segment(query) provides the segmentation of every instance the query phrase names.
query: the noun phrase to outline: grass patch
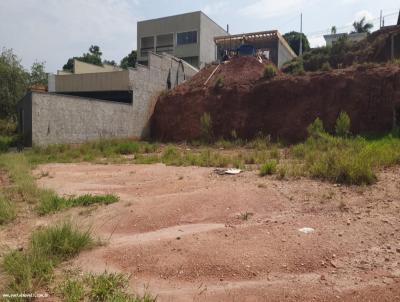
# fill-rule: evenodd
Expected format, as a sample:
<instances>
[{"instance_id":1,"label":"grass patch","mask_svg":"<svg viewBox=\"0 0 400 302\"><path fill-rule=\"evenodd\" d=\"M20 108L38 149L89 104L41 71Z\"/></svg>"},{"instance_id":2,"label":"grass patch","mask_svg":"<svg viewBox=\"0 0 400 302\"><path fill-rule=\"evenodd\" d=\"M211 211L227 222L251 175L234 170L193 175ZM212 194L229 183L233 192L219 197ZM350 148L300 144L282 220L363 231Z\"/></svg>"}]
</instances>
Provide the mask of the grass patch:
<instances>
[{"instance_id":1,"label":"grass patch","mask_svg":"<svg viewBox=\"0 0 400 302\"><path fill-rule=\"evenodd\" d=\"M116 160L122 155L128 155L132 154L136 155L157 152L159 148L158 144L151 144L153 143L135 141L127 139L113 139L109 140L102 140L89 142L79 145L70 145L64 144L56 145L52 145L44 147L35 147L24 152L32 165L54 162L60 162L62 163L88 161L93 162L100 158L104 158L109 161Z\"/></svg>"},{"instance_id":2,"label":"grass patch","mask_svg":"<svg viewBox=\"0 0 400 302\"><path fill-rule=\"evenodd\" d=\"M129 278L122 274L104 272L104 273L97 275L92 274L85 276L82 279L74 280L67 279L60 287L60 294L64 301L70 302L87 301L91 301L106 302L110 301L117 302L155 302L157 299L147 294L141 296L134 294L128 294L127 291Z\"/></svg>"},{"instance_id":3,"label":"grass patch","mask_svg":"<svg viewBox=\"0 0 400 302\"><path fill-rule=\"evenodd\" d=\"M318 136L312 136L304 143L292 147L292 152L294 156L304 162L304 174L313 177L338 183L353 185L366 185L374 183L377 178L375 172L377 169L391 166L400 163L400 139L392 135L388 135L381 138L370 140L360 137L353 138L339 137L335 137L323 132Z\"/></svg>"},{"instance_id":4,"label":"grass patch","mask_svg":"<svg viewBox=\"0 0 400 302\"><path fill-rule=\"evenodd\" d=\"M15 143L15 137L9 136L1 136L0 134L0 153L7 152L10 147Z\"/></svg>"},{"instance_id":5,"label":"grass patch","mask_svg":"<svg viewBox=\"0 0 400 302\"><path fill-rule=\"evenodd\" d=\"M260 175L262 176L271 175L275 173L276 173L277 167L277 161L275 160L270 160L268 161L260 167Z\"/></svg>"},{"instance_id":6,"label":"grass patch","mask_svg":"<svg viewBox=\"0 0 400 302\"><path fill-rule=\"evenodd\" d=\"M13 251L6 255L3 260L3 267L10 279L9 290L15 293L31 293L49 283L53 276L54 267L63 261L69 259L77 254L82 250L89 247L94 243L88 231L81 231L74 227L68 222L59 225L48 227L35 231L32 236L29 247L26 251Z\"/></svg>"},{"instance_id":7,"label":"grass patch","mask_svg":"<svg viewBox=\"0 0 400 302\"><path fill-rule=\"evenodd\" d=\"M39 204L37 210L40 215L43 215L56 212L65 209L78 206L89 206L95 204L103 204L107 205L119 201L119 196L109 194L105 195L94 195L86 194L86 195L66 197L54 196L51 198L42 200Z\"/></svg>"},{"instance_id":8,"label":"grass patch","mask_svg":"<svg viewBox=\"0 0 400 302\"><path fill-rule=\"evenodd\" d=\"M15 219L16 215L16 209L14 204L6 200L4 197L0 195L0 225L5 224Z\"/></svg>"}]
</instances>

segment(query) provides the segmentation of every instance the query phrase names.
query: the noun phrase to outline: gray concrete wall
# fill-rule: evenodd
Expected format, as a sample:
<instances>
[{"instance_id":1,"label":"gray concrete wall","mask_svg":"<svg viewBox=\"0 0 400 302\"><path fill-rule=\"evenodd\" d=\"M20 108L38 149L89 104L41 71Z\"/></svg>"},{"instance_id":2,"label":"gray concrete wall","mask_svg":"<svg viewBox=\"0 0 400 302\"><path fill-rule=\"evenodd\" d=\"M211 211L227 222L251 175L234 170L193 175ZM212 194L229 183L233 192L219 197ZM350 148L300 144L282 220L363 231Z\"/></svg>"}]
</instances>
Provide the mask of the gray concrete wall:
<instances>
[{"instance_id":1,"label":"gray concrete wall","mask_svg":"<svg viewBox=\"0 0 400 302\"><path fill-rule=\"evenodd\" d=\"M171 82L172 88L186 79L190 78L199 71L183 60L179 60L169 55L162 55L150 54L148 66L139 66L135 69L130 69L129 78L130 76L131 89L133 92L133 100L132 104L133 108L133 119L135 123L134 131L133 135L136 137L145 137L149 135L149 121L154 109L158 97L161 92L167 89L168 74L171 70Z\"/></svg>"},{"instance_id":2,"label":"gray concrete wall","mask_svg":"<svg viewBox=\"0 0 400 302\"><path fill-rule=\"evenodd\" d=\"M291 52L288 49L282 42L283 41L278 40L278 49L277 64L278 68L280 68L287 62L295 58L295 55Z\"/></svg>"},{"instance_id":3,"label":"gray concrete wall","mask_svg":"<svg viewBox=\"0 0 400 302\"><path fill-rule=\"evenodd\" d=\"M32 145L44 145L66 143L82 143L87 141L100 139L129 137L133 136L135 126L132 117L133 107L129 104L117 103L77 97L52 94L48 93L32 93L30 98L27 103L31 102L32 110Z\"/></svg>"},{"instance_id":4,"label":"gray concrete wall","mask_svg":"<svg viewBox=\"0 0 400 302\"><path fill-rule=\"evenodd\" d=\"M169 55L162 55L150 54L148 66L138 66L127 71L129 83L128 89L132 92L132 104L121 103L49 93L29 93L20 101L18 108L24 111L21 125L25 125L22 133L26 136L25 145L43 145L67 143L82 143L88 141L106 138L122 138L126 137L141 138L149 134L149 121L159 94L166 89L169 75L172 88L195 74L199 71L185 62Z\"/></svg>"},{"instance_id":5,"label":"gray concrete wall","mask_svg":"<svg viewBox=\"0 0 400 302\"><path fill-rule=\"evenodd\" d=\"M199 67L202 68L207 63L213 62L217 59L216 46L214 42L214 37L228 35L226 31L212 20L205 14L201 13L201 18L200 20L201 24L200 29L201 27L200 34L200 62Z\"/></svg>"},{"instance_id":6,"label":"gray concrete wall","mask_svg":"<svg viewBox=\"0 0 400 302\"><path fill-rule=\"evenodd\" d=\"M93 91L124 91L129 90L129 79L128 70L120 71L92 73L73 74L65 75L55 75L55 92L70 92Z\"/></svg>"}]
</instances>

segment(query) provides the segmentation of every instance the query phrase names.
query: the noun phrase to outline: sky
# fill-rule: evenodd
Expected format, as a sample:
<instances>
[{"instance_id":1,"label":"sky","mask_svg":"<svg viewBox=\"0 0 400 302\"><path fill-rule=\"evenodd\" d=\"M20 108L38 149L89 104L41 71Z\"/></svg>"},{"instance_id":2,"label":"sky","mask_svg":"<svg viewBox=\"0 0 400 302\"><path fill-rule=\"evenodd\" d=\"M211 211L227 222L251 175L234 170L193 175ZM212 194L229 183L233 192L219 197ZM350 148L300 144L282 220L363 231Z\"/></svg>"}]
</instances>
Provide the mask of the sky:
<instances>
[{"instance_id":1,"label":"sky","mask_svg":"<svg viewBox=\"0 0 400 302\"><path fill-rule=\"evenodd\" d=\"M103 53L103 59L119 61L136 47L136 22L143 20L188 12L201 10L224 28L229 24L231 34L277 29L282 33L294 30L300 31L300 14L303 13L303 28L313 47L324 45L323 34L329 33L331 27L335 25L340 33L351 31L351 24L364 16L378 28L380 12L382 9L386 25L395 24L400 6L400 0L264 0L114 0L0 0L0 50L4 48L11 49L21 58L23 66L28 70L34 61L46 62L46 71L55 72L62 67L70 57L82 55L92 45L99 45Z\"/></svg>"}]
</instances>

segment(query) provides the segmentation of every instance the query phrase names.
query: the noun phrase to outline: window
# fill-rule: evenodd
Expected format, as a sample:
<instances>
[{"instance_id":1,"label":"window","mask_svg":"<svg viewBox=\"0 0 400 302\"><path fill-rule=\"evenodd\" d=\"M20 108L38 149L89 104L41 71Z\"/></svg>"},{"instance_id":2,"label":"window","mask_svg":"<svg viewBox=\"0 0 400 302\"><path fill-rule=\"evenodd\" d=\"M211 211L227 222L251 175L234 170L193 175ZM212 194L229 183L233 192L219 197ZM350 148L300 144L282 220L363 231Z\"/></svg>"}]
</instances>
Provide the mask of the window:
<instances>
[{"instance_id":1,"label":"window","mask_svg":"<svg viewBox=\"0 0 400 302\"><path fill-rule=\"evenodd\" d=\"M150 37L145 37L141 38L141 56L145 56L150 52L154 51L154 37L152 36Z\"/></svg>"},{"instance_id":2,"label":"window","mask_svg":"<svg viewBox=\"0 0 400 302\"><path fill-rule=\"evenodd\" d=\"M193 44L197 43L197 31L191 31L187 32L177 33L177 44L180 45L189 44Z\"/></svg>"},{"instance_id":3,"label":"window","mask_svg":"<svg viewBox=\"0 0 400 302\"><path fill-rule=\"evenodd\" d=\"M162 35L158 35L156 41L156 52L159 53L165 52L168 53L172 53L173 51L173 34L166 34Z\"/></svg>"}]
</instances>

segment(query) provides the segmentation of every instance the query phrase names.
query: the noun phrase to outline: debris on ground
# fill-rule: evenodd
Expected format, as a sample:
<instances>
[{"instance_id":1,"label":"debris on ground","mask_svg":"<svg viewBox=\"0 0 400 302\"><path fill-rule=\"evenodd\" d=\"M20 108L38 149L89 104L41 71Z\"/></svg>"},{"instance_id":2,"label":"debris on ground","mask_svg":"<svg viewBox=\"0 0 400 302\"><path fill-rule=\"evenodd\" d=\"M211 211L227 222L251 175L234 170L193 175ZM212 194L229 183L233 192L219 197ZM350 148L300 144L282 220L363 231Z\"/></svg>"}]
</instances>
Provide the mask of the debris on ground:
<instances>
[{"instance_id":1,"label":"debris on ground","mask_svg":"<svg viewBox=\"0 0 400 302\"><path fill-rule=\"evenodd\" d=\"M236 175L241 173L243 171L239 169L229 168L231 169L223 169L217 168L219 169L215 169L214 172L219 175Z\"/></svg>"},{"instance_id":2,"label":"debris on ground","mask_svg":"<svg viewBox=\"0 0 400 302\"><path fill-rule=\"evenodd\" d=\"M312 233L316 230L314 229L309 227L305 227L298 230L299 231L306 234Z\"/></svg>"}]
</instances>

